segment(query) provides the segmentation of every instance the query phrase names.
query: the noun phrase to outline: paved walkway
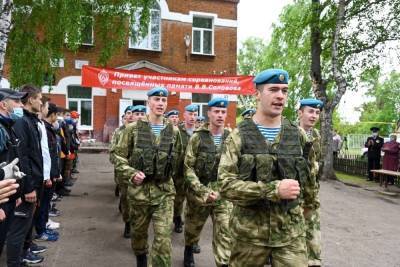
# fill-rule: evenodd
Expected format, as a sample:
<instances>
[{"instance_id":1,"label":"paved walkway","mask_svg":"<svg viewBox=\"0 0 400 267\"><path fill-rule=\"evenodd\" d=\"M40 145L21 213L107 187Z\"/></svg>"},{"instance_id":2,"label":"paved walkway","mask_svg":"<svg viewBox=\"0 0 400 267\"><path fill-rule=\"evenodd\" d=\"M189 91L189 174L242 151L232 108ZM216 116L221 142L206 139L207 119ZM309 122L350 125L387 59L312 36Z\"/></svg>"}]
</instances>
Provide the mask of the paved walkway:
<instances>
[{"instance_id":1,"label":"paved walkway","mask_svg":"<svg viewBox=\"0 0 400 267\"><path fill-rule=\"evenodd\" d=\"M81 158L79 179L74 187L72 196L65 198L58 206L62 212L62 216L54 219L62 223L59 242L48 244L49 250L43 254L47 259L40 265L47 267L93 267L136 266L135 259L130 247L130 241L122 237L123 226L120 214L117 209L118 200L114 197L113 174L112 167L108 160L108 154L82 154ZM400 199L387 197L377 193L360 188L352 187L336 182L330 183L322 182L321 187L323 257L325 266L383 266L387 267L400 266L400 236L399 232L400 220ZM211 267L215 266L212 254L211 243L211 226L209 221L203 232L201 241L202 253L196 256L196 267ZM183 259L183 234L173 233L173 267L181 267ZM4 257L0 261L0 266L5 266Z\"/></svg>"}]
</instances>

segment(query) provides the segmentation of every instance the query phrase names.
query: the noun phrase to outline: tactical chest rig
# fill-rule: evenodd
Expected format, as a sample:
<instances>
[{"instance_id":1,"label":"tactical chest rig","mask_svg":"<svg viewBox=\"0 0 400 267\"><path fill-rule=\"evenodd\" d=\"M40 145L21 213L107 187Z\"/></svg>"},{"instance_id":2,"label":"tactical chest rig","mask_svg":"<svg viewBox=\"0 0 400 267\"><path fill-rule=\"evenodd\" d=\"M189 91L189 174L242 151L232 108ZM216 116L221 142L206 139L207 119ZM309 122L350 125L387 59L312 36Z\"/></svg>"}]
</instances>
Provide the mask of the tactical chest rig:
<instances>
[{"instance_id":1,"label":"tactical chest rig","mask_svg":"<svg viewBox=\"0 0 400 267\"><path fill-rule=\"evenodd\" d=\"M146 122L139 120L137 124L138 129L137 138L135 146L136 150L139 150L139 158L135 162L133 167L143 172L146 176L145 180L160 183L166 182L169 180L172 169L173 150L174 144L173 128L172 124L169 124L161 131L158 145L155 141L155 137L148 122Z\"/></svg>"},{"instance_id":2,"label":"tactical chest rig","mask_svg":"<svg viewBox=\"0 0 400 267\"><path fill-rule=\"evenodd\" d=\"M246 181L252 181L256 182L260 181L266 183L276 180L289 179L296 179L302 188L309 175L309 170L307 162L303 156L302 147L300 141L300 134L298 128L285 119L282 125L279 144L274 146L269 142L267 142L265 138L258 129L252 119L245 119L238 127L242 142L241 151L241 156L239 160L239 179ZM298 201L292 201L288 203L284 202L284 209L289 209L298 205Z\"/></svg>"},{"instance_id":3,"label":"tactical chest rig","mask_svg":"<svg viewBox=\"0 0 400 267\"><path fill-rule=\"evenodd\" d=\"M211 182L217 181L219 161L220 161L223 144L225 140L229 134L229 130L224 130L224 133L222 137L221 144L218 148L214 143L213 137L209 131L203 130L199 130L198 134L200 138L197 158L195 166L195 172L201 183L205 185L209 184Z\"/></svg>"}]
</instances>

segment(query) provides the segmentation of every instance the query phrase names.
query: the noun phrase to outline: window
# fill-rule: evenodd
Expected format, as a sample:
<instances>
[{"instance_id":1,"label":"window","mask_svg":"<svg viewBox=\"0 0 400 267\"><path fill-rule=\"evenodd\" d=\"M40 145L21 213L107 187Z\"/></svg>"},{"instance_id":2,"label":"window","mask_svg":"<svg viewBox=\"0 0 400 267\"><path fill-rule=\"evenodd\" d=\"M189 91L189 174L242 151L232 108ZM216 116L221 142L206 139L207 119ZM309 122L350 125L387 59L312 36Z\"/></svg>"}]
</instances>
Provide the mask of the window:
<instances>
[{"instance_id":1,"label":"window","mask_svg":"<svg viewBox=\"0 0 400 267\"><path fill-rule=\"evenodd\" d=\"M92 112L93 108L92 101L92 89L89 87L82 87L78 85L70 85L67 87L68 93L68 107L71 111L74 110L80 113L80 118L78 124L80 127L80 129L87 130L91 130L93 125L92 120Z\"/></svg>"},{"instance_id":2,"label":"window","mask_svg":"<svg viewBox=\"0 0 400 267\"><path fill-rule=\"evenodd\" d=\"M213 55L214 53L214 42L213 23L213 19L204 17L193 17L192 38L192 53L196 54Z\"/></svg>"},{"instance_id":3,"label":"window","mask_svg":"<svg viewBox=\"0 0 400 267\"><path fill-rule=\"evenodd\" d=\"M94 21L93 17L89 16L86 16L82 18L82 23L83 25L81 33L81 44L86 45L93 45L94 43L94 38L93 27Z\"/></svg>"},{"instance_id":4,"label":"window","mask_svg":"<svg viewBox=\"0 0 400 267\"><path fill-rule=\"evenodd\" d=\"M138 105L142 105L146 106L146 101L142 100L132 100L132 105L134 106Z\"/></svg>"},{"instance_id":5,"label":"window","mask_svg":"<svg viewBox=\"0 0 400 267\"><path fill-rule=\"evenodd\" d=\"M159 4L155 1L150 11L150 19L148 25L147 35L141 38L138 33L140 16L139 11L135 16L135 21L132 26L132 36L135 36L129 38L129 48L141 49L146 50L150 50L161 51L161 10Z\"/></svg>"},{"instance_id":6,"label":"window","mask_svg":"<svg viewBox=\"0 0 400 267\"><path fill-rule=\"evenodd\" d=\"M192 103L198 105L199 107L199 112L198 114L203 116L207 119L208 103L211 99L211 95L209 94L202 94L192 93Z\"/></svg>"}]
</instances>

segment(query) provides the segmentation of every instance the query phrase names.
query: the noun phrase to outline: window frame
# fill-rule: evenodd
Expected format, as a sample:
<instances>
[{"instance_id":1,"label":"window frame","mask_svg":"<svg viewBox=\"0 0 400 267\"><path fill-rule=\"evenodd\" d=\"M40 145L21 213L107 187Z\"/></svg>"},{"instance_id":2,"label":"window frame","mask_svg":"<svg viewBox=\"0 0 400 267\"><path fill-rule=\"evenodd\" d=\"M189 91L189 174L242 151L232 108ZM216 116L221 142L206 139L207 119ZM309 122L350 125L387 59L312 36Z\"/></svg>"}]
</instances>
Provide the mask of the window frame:
<instances>
[{"instance_id":1,"label":"window frame","mask_svg":"<svg viewBox=\"0 0 400 267\"><path fill-rule=\"evenodd\" d=\"M214 46L215 42L214 37L215 39L215 24L214 17L206 16L202 15L198 15L194 14L192 18L192 46L191 53L195 55L197 55L214 56L215 54ZM193 24L194 18L201 18L210 19L212 25L211 29L205 28L194 27ZM211 32L211 52L210 54L206 53L204 53L204 32L206 31ZM200 31L200 52L198 52L194 51L194 31Z\"/></svg>"},{"instance_id":2,"label":"window frame","mask_svg":"<svg viewBox=\"0 0 400 267\"><path fill-rule=\"evenodd\" d=\"M93 117L94 111L94 107L93 92L93 88L90 89L91 91L91 98L70 98L68 92L68 87L71 86L77 86L82 87L81 85L71 84L70 83L67 87L66 105L69 110L70 108L70 101L74 101L77 102L77 112L80 114L82 114L81 110L82 104L81 102L84 101L90 101L91 103L91 125L83 125L82 126L80 118L78 121L78 125L77 125L79 130L93 130L94 128L94 115ZM84 89L87 90L89 90L88 89Z\"/></svg>"},{"instance_id":3,"label":"window frame","mask_svg":"<svg viewBox=\"0 0 400 267\"><path fill-rule=\"evenodd\" d=\"M207 114L205 114L203 115L204 107L207 107L208 106L208 101L212 99L212 95L208 94L205 95L208 95L209 100L207 101L207 102L197 102L193 101L193 94L197 94L196 93L192 93L192 104L194 104L198 106L199 107L198 112L198 116L203 116L204 116L207 121L208 119Z\"/></svg>"},{"instance_id":4,"label":"window frame","mask_svg":"<svg viewBox=\"0 0 400 267\"><path fill-rule=\"evenodd\" d=\"M88 46L94 46L94 17L92 16L85 16L83 17L87 17L91 19L91 43L89 43L81 42L81 45ZM81 34L82 36L82 31Z\"/></svg>"},{"instance_id":5,"label":"window frame","mask_svg":"<svg viewBox=\"0 0 400 267\"><path fill-rule=\"evenodd\" d=\"M145 48L138 46L139 43L134 44L131 36L129 36L129 41L128 48L131 49L161 52L162 50L162 16L161 12L162 12L160 4L157 0L155 3L156 5L157 3L158 9L155 9L151 8L150 10L150 15L154 11L160 12L159 13L159 21L158 19L159 25L159 45L158 49L155 49L151 47L152 32L151 34L152 23L151 25L152 20L151 15L150 16L150 20L148 24L147 35L142 39L141 40L147 39L149 45ZM137 20L136 19L135 23L131 23L130 28L131 33L133 30L132 28L134 27Z\"/></svg>"}]
</instances>

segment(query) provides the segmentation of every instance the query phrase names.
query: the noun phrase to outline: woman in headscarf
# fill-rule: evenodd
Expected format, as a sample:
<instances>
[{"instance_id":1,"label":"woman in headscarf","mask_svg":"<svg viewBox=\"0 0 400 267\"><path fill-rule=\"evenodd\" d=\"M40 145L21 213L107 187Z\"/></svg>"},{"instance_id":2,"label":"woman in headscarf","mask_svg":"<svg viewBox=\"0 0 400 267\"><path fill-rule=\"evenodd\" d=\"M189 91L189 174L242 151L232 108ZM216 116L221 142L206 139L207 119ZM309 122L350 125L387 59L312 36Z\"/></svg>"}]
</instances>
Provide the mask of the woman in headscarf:
<instances>
[{"instance_id":1,"label":"woman in headscarf","mask_svg":"<svg viewBox=\"0 0 400 267\"><path fill-rule=\"evenodd\" d=\"M393 135L390 136L390 141L385 143L382 148L382 151L384 151L383 164L383 169L385 170L398 171L400 166L399 165L400 145L400 143L397 143L397 136L393 134ZM393 184L394 182L394 177L389 175L388 179L389 183Z\"/></svg>"}]
</instances>

